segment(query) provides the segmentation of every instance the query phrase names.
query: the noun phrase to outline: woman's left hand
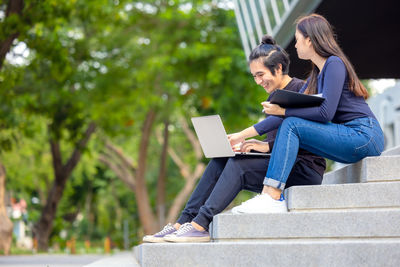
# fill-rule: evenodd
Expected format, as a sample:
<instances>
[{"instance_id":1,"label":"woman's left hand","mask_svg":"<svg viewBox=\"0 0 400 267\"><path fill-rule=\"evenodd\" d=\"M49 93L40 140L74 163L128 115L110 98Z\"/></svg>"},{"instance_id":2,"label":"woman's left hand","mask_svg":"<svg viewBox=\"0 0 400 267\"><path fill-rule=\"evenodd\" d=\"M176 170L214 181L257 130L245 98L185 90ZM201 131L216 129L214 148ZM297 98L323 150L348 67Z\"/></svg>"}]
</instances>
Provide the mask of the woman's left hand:
<instances>
[{"instance_id":1,"label":"woman's left hand","mask_svg":"<svg viewBox=\"0 0 400 267\"><path fill-rule=\"evenodd\" d=\"M262 102L261 104L263 107L263 111L265 114L272 115L284 116L285 114L285 109L276 104L272 104L269 102Z\"/></svg>"}]
</instances>

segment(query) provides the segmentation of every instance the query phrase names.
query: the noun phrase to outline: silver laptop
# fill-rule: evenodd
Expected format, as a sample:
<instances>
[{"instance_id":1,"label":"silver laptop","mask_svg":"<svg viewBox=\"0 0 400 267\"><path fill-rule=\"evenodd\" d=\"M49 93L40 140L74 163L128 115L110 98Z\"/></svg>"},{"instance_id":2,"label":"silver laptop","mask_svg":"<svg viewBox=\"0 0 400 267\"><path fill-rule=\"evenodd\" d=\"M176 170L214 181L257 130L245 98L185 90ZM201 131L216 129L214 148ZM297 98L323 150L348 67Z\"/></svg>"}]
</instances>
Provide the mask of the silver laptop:
<instances>
[{"instance_id":1,"label":"silver laptop","mask_svg":"<svg viewBox=\"0 0 400 267\"><path fill-rule=\"evenodd\" d=\"M271 154L266 153L248 152L237 152L233 151L229 141L225 130L223 124L219 115L213 115L209 116L195 117L191 119L195 130L204 153L206 158L231 157L238 155L267 156Z\"/></svg>"}]
</instances>

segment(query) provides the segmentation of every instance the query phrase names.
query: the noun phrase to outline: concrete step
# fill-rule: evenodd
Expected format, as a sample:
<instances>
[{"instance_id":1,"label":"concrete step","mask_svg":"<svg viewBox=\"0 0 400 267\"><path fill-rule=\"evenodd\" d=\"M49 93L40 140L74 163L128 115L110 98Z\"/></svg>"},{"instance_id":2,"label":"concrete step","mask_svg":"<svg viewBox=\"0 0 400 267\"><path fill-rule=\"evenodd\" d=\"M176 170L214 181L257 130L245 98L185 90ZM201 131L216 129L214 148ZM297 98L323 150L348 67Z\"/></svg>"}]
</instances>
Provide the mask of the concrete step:
<instances>
[{"instance_id":1,"label":"concrete step","mask_svg":"<svg viewBox=\"0 0 400 267\"><path fill-rule=\"evenodd\" d=\"M400 209L366 209L362 210L335 210L325 211L303 212L274 213L268 214L233 214L229 212L222 213L214 217L211 230L212 237L215 241L222 242L237 240L259 240L282 239L307 238L374 238L385 237L400 238Z\"/></svg>"},{"instance_id":2,"label":"concrete step","mask_svg":"<svg viewBox=\"0 0 400 267\"><path fill-rule=\"evenodd\" d=\"M289 211L299 211L321 209L343 209L366 208L400 208L400 181L398 182L386 182L364 183L328 185L308 186L294 186L285 191Z\"/></svg>"},{"instance_id":3,"label":"concrete step","mask_svg":"<svg viewBox=\"0 0 400 267\"><path fill-rule=\"evenodd\" d=\"M292 267L313 266L348 267L391 266L395 267L400 266L400 239L371 240L355 239L353 240L324 240L320 241L316 240L308 241L301 240L295 241L241 242L211 243L173 243L151 244L143 244L135 248L135 254L139 263L142 267L161 266L186 266L207 267L214 266L219 267L230 266L279 266L283 267L288 266Z\"/></svg>"},{"instance_id":4,"label":"concrete step","mask_svg":"<svg viewBox=\"0 0 400 267\"><path fill-rule=\"evenodd\" d=\"M381 155L384 156L396 155L400 155L400 146L395 146L397 147L393 147L384 151Z\"/></svg>"},{"instance_id":5,"label":"concrete step","mask_svg":"<svg viewBox=\"0 0 400 267\"><path fill-rule=\"evenodd\" d=\"M400 181L400 155L392 155L390 156L368 157L356 163L344 166L340 169L333 171L329 172L324 175L323 184L338 184L349 183L372 182L395 181Z\"/></svg>"}]
</instances>

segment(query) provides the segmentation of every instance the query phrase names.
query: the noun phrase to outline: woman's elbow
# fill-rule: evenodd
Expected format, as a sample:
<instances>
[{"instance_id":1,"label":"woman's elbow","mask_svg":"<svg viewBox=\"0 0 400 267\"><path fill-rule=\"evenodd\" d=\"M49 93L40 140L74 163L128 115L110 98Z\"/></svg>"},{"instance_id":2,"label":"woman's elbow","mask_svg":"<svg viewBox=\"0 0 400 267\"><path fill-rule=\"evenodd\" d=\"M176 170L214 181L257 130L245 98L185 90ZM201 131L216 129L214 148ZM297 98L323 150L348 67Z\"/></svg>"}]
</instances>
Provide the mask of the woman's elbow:
<instances>
[{"instance_id":1,"label":"woman's elbow","mask_svg":"<svg viewBox=\"0 0 400 267\"><path fill-rule=\"evenodd\" d=\"M321 112L320 113L320 122L329 122L333 119L334 115L335 114L331 114L323 111Z\"/></svg>"}]
</instances>

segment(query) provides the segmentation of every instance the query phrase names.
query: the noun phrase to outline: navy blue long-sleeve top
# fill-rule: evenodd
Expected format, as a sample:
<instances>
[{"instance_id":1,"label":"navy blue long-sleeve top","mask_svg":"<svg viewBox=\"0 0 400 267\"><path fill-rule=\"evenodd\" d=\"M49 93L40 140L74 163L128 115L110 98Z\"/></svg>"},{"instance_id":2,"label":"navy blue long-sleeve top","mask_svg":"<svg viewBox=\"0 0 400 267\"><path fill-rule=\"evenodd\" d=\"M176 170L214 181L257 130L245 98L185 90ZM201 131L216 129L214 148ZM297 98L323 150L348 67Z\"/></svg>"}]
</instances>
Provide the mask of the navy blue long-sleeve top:
<instances>
[{"instance_id":1,"label":"navy blue long-sleeve top","mask_svg":"<svg viewBox=\"0 0 400 267\"><path fill-rule=\"evenodd\" d=\"M318 94L322 94L325 99L321 105L316 107L300 108L286 108L285 117L293 116L324 123L328 122L339 123L346 122L357 118L366 117L375 117L368 105L362 96L357 96L349 90L348 83L348 76L347 71L343 62L338 56L330 56L325 63L323 69L319 72L317 84ZM255 128L259 135L261 135L279 126L282 118L277 116L269 116L264 120L254 125ZM308 81L299 92L304 93L308 85Z\"/></svg>"},{"instance_id":2,"label":"navy blue long-sleeve top","mask_svg":"<svg viewBox=\"0 0 400 267\"><path fill-rule=\"evenodd\" d=\"M313 169L322 176L326 168L326 163L325 159L310 152L303 149L299 149L298 153L297 160L302 162L309 167ZM270 150L272 150L276 137L278 129L284 118L268 115L267 119L272 118L268 120L273 122L272 129L266 132L267 135L265 141L269 143ZM283 90L287 90L297 92L299 92L304 84L303 81L296 78L293 78L287 85ZM270 95L267 101L269 101L271 95Z\"/></svg>"}]
</instances>

